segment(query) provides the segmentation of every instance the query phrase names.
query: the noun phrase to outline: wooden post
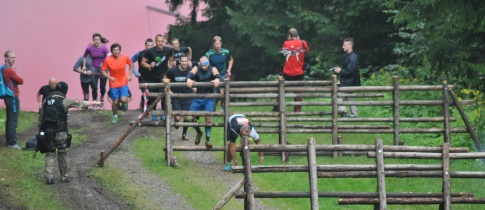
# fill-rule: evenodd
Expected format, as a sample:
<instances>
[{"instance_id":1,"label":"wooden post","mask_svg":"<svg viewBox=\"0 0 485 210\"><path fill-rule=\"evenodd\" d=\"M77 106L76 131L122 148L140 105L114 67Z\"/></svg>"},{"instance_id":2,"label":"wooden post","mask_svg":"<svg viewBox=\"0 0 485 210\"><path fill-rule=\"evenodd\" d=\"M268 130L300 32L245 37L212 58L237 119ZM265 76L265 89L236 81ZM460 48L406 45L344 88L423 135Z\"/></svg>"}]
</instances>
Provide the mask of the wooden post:
<instances>
[{"instance_id":1,"label":"wooden post","mask_svg":"<svg viewBox=\"0 0 485 210\"><path fill-rule=\"evenodd\" d=\"M285 81L283 77L279 75L278 81L279 87L278 85L279 91L279 107L280 123L279 142L282 146L287 144L286 135L286 113L285 92ZM282 152L281 155L282 162L286 162L288 161L288 157L286 152Z\"/></svg>"},{"instance_id":2,"label":"wooden post","mask_svg":"<svg viewBox=\"0 0 485 210\"><path fill-rule=\"evenodd\" d=\"M449 210L451 209L451 194L450 173L450 168L449 163L450 165L449 152L449 143L443 143L442 146L442 160L443 168L442 172L443 178L443 202L440 206L440 209Z\"/></svg>"},{"instance_id":3,"label":"wooden post","mask_svg":"<svg viewBox=\"0 0 485 210\"><path fill-rule=\"evenodd\" d=\"M250 158L250 153L248 136L242 136L243 148L243 161L244 167L245 181L244 188L246 193L246 197L244 201L245 210L250 210L254 209L254 193L252 180L252 176Z\"/></svg>"},{"instance_id":4,"label":"wooden post","mask_svg":"<svg viewBox=\"0 0 485 210\"><path fill-rule=\"evenodd\" d=\"M338 115L337 94L337 82L336 75L332 75L332 144L337 144L338 142L338 119L337 121ZM333 152L333 157L335 158L339 156L339 153L336 151Z\"/></svg>"},{"instance_id":5,"label":"wooden post","mask_svg":"<svg viewBox=\"0 0 485 210\"><path fill-rule=\"evenodd\" d=\"M400 116L399 112L400 108L399 103L400 103L399 94L399 81L397 76L393 76L393 84L394 88L393 93L393 103L394 101L393 108L393 118L394 138L394 145L400 145L400 135L399 131L400 125Z\"/></svg>"},{"instance_id":6,"label":"wooden post","mask_svg":"<svg viewBox=\"0 0 485 210\"><path fill-rule=\"evenodd\" d=\"M225 103L224 106L224 148L225 148L224 153L224 164L228 162L227 157L227 153L228 145L227 138L228 132L227 134L228 124L229 115L230 109L229 111L230 97L229 98L230 90L230 80L231 79L227 78L223 81L225 81L224 98Z\"/></svg>"},{"instance_id":7,"label":"wooden post","mask_svg":"<svg viewBox=\"0 0 485 210\"><path fill-rule=\"evenodd\" d=\"M453 89L450 88L449 91L450 95L451 95L455 105L457 108L467 128L469 133L473 140L479 152L483 152L481 145L475 132L469 121L458 100L453 90Z\"/></svg>"},{"instance_id":8,"label":"wooden post","mask_svg":"<svg viewBox=\"0 0 485 210\"><path fill-rule=\"evenodd\" d=\"M448 88L448 84L446 80L444 80L443 83L443 108L444 126L444 130L445 128L444 135L444 142L446 143L450 143L451 145L450 132L449 111L449 107Z\"/></svg>"},{"instance_id":9,"label":"wooden post","mask_svg":"<svg viewBox=\"0 0 485 210\"><path fill-rule=\"evenodd\" d=\"M238 182L237 182L223 198L214 206L212 210L218 210L222 209L225 204L235 195L236 191L238 191L244 184L244 178L243 178Z\"/></svg>"},{"instance_id":10,"label":"wooden post","mask_svg":"<svg viewBox=\"0 0 485 210\"><path fill-rule=\"evenodd\" d=\"M315 140L314 138L310 138L309 140L308 138L308 158L309 176L310 182L311 202L312 210L317 210L319 209L319 205L318 198L319 198L318 193L318 184L317 180L318 180L317 174L316 161L316 153Z\"/></svg>"},{"instance_id":11,"label":"wooden post","mask_svg":"<svg viewBox=\"0 0 485 210\"><path fill-rule=\"evenodd\" d=\"M337 144L339 144L339 145L343 144L343 140L342 136L338 136L337 140ZM343 155L343 151L338 151L338 157L342 157Z\"/></svg>"},{"instance_id":12,"label":"wooden post","mask_svg":"<svg viewBox=\"0 0 485 210\"><path fill-rule=\"evenodd\" d=\"M164 93L160 93L155 100L147 109L144 113L142 113L140 117L132 124L128 130L123 133L119 139L111 146L109 150L105 152L101 151L101 157L96 164L96 166L102 167L104 166L104 162L108 157L121 143L134 129L136 127L137 127L139 122L147 116L150 111L154 108L161 99L163 94Z\"/></svg>"},{"instance_id":13,"label":"wooden post","mask_svg":"<svg viewBox=\"0 0 485 210\"><path fill-rule=\"evenodd\" d=\"M166 117L165 121L166 135L166 149L167 147L166 153L166 157L168 166L175 166L175 162L173 154L173 142L171 138L171 131L170 120L172 117L171 95L170 90L170 80L168 79L164 79L163 81L164 85L164 89L165 103L164 105Z\"/></svg>"},{"instance_id":14,"label":"wooden post","mask_svg":"<svg viewBox=\"0 0 485 210\"><path fill-rule=\"evenodd\" d=\"M377 175L378 187L377 185L379 196L379 209L384 210L388 209L387 208L387 200L386 196L385 177L384 164L383 149L382 140L380 139L376 139L376 157ZM374 206L377 207L377 205Z\"/></svg>"}]
</instances>

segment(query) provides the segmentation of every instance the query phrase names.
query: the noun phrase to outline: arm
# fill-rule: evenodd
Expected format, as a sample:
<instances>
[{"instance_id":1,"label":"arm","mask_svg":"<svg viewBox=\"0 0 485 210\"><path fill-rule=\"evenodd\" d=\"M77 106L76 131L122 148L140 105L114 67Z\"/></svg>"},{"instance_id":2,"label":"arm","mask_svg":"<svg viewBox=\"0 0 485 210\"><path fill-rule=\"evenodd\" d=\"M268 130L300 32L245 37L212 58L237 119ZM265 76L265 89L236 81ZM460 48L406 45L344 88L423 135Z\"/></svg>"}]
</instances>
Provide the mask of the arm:
<instances>
[{"instance_id":1,"label":"arm","mask_svg":"<svg viewBox=\"0 0 485 210\"><path fill-rule=\"evenodd\" d=\"M188 61L191 61L192 59L192 49L190 47L186 47L188 48L188 56L187 54L188 58Z\"/></svg>"},{"instance_id":2,"label":"arm","mask_svg":"<svg viewBox=\"0 0 485 210\"><path fill-rule=\"evenodd\" d=\"M6 68L3 73L4 78L7 77L16 84L18 85L22 85L24 82L23 78L22 78L16 74L15 70L11 67L10 68ZM6 85L8 85L7 83Z\"/></svg>"},{"instance_id":3,"label":"arm","mask_svg":"<svg viewBox=\"0 0 485 210\"><path fill-rule=\"evenodd\" d=\"M193 82L193 79L197 73L198 70L197 67L193 67L191 71L188 73L186 83L187 83L187 87L192 88L192 87L195 82L194 80Z\"/></svg>"},{"instance_id":4,"label":"arm","mask_svg":"<svg viewBox=\"0 0 485 210\"><path fill-rule=\"evenodd\" d=\"M89 46L90 46L92 45L88 45L88 49L87 47L83 56L82 67L82 71L85 71L86 69L86 58L89 54Z\"/></svg>"},{"instance_id":5,"label":"arm","mask_svg":"<svg viewBox=\"0 0 485 210\"><path fill-rule=\"evenodd\" d=\"M149 65L148 60L145 56L143 59L142 57L142 61L141 65L145 68L149 70L155 66L155 62L153 62L150 64Z\"/></svg>"},{"instance_id":6,"label":"arm","mask_svg":"<svg viewBox=\"0 0 485 210\"><path fill-rule=\"evenodd\" d=\"M170 53L169 59L167 63L169 69L173 66L174 62L174 52L172 49L171 55Z\"/></svg>"},{"instance_id":7,"label":"arm","mask_svg":"<svg viewBox=\"0 0 485 210\"><path fill-rule=\"evenodd\" d=\"M347 66L344 66L344 69L341 69L340 73L339 71L340 76L345 77L350 77L358 73L358 64L357 57L354 53L351 57L350 55L349 61Z\"/></svg>"},{"instance_id":8,"label":"arm","mask_svg":"<svg viewBox=\"0 0 485 210\"><path fill-rule=\"evenodd\" d=\"M40 91L38 92L37 93L37 101L39 106L39 110L42 106L41 95Z\"/></svg>"},{"instance_id":9,"label":"arm","mask_svg":"<svg viewBox=\"0 0 485 210\"><path fill-rule=\"evenodd\" d=\"M220 74L217 69L218 68L213 67L212 70L212 74L217 78L211 81L212 82L214 83L214 87L218 87L221 81L222 83L224 80L224 79Z\"/></svg>"},{"instance_id":10,"label":"arm","mask_svg":"<svg viewBox=\"0 0 485 210\"><path fill-rule=\"evenodd\" d=\"M228 63L227 73L226 73L228 76L229 78L232 74L233 61L233 57L231 56Z\"/></svg>"},{"instance_id":11,"label":"arm","mask_svg":"<svg viewBox=\"0 0 485 210\"><path fill-rule=\"evenodd\" d=\"M135 76L136 77L137 77L141 76L139 72L137 70L135 66L134 65L136 61L137 63L139 56L139 52L136 52L135 55L133 55L131 59L133 66L133 72Z\"/></svg>"}]
</instances>

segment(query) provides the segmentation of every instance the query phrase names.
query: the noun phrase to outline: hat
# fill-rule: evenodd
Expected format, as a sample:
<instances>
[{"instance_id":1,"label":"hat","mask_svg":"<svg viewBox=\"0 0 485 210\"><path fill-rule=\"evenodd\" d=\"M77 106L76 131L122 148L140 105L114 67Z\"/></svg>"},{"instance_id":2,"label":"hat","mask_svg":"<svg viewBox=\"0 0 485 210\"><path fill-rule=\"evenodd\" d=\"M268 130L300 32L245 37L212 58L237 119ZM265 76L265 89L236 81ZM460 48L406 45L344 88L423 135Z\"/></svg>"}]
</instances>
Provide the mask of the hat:
<instances>
[{"instance_id":1,"label":"hat","mask_svg":"<svg viewBox=\"0 0 485 210\"><path fill-rule=\"evenodd\" d=\"M56 89L58 91L64 94L67 94L68 88L68 84L66 82L60 81L62 82L58 82Z\"/></svg>"}]
</instances>

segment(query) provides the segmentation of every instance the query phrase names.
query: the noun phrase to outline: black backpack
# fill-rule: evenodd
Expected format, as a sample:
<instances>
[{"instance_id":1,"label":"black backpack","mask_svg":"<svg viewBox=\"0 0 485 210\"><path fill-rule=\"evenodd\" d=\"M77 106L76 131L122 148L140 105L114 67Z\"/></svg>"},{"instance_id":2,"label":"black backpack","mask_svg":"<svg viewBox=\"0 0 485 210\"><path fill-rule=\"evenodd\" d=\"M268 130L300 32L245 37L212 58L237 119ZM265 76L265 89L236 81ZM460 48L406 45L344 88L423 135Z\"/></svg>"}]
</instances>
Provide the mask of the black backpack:
<instances>
[{"instance_id":1,"label":"black backpack","mask_svg":"<svg viewBox=\"0 0 485 210\"><path fill-rule=\"evenodd\" d=\"M44 113L42 121L42 126L43 130L49 133L52 132L60 132L67 131L67 110L65 109L63 104L65 97L60 94L56 92L53 92L45 99L43 105L43 109Z\"/></svg>"}]
</instances>

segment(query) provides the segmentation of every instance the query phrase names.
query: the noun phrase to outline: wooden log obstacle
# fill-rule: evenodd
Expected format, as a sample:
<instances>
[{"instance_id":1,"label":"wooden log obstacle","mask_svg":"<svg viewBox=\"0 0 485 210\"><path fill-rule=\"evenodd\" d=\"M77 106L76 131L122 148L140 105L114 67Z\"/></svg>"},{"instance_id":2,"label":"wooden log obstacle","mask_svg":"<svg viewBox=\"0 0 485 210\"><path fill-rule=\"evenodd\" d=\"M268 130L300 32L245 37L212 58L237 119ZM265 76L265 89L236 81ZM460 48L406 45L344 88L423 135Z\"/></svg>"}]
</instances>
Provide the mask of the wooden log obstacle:
<instances>
[{"instance_id":1,"label":"wooden log obstacle","mask_svg":"<svg viewBox=\"0 0 485 210\"><path fill-rule=\"evenodd\" d=\"M465 171L450 171L450 159L468 159L485 158L485 152L468 152L468 148L450 148L448 143L443 143L442 147L402 146L390 146L382 145L382 139L376 139L375 145L316 145L314 139L308 139L308 145L249 145L243 143L244 166L233 166L232 173L244 173L246 185L252 186L241 191L235 192L235 198L244 199L245 205L252 206L255 198L311 198L311 209L319 209L318 198L338 198L340 205L374 205L375 209L387 209L387 205L439 204L441 209L451 209L451 204L485 204L485 198L475 198L473 192L451 192L450 178L485 178L485 172ZM275 191L263 192L254 191L254 187L251 182L254 173L267 173L276 172L290 173L299 172L309 173L310 190L306 192L291 192ZM308 157L308 165L250 166L250 152L271 151L271 147L279 151L307 151ZM317 185L318 180L324 178L377 178L377 192L331 192L319 191ZM442 178L442 192L386 192L386 177L410 178L415 177ZM316 151L343 151L368 151L368 157L376 160L376 165L317 165L316 160ZM384 160L389 158L433 158L442 160L442 164L385 164ZM245 136L243 142L248 141Z\"/></svg>"},{"instance_id":2,"label":"wooden log obstacle","mask_svg":"<svg viewBox=\"0 0 485 210\"><path fill-rule=\"evenodd\" d=\"M172 116L178 115L197 116L224 116L224 123L214 123L209 126L224 127L224 148L227 148L226 126L229 116L234 113L243 114L252 119L259 133L278 133L278 144L286 145L288 141L287 133L332 133L332 144L338 144L340 134L347 133L393 133L395 146L401 144L400 134L407 133L441 133L444 137L444 142L451 141L450 133L470 133L477 147L481 150L478 140L469 123L465 123L467 128L453 128L449 126L450 122L457 121L455 117L450 117L447 110L449 106L456 106L461 110L461 105L471 105L473 101L458 101L452 90L453 86L448 84L444 80L443 85L407 86L399 85L398 78L394 77L392 86L339 87L335 75L331 81L285 81L280 77L278 81L236 82L227 79L219 86L225 88L225 92L221 94L182 94L170 93L170 87L185 87L186 83L171 83L167 80L162 83L140 84L140 88L164 88L164 93L150 93L149 97L165 98L165 111L150 111L153 116L166 115L165 121L160 122L132 121L132 126L161 126L165 127L167 165L174 165L173 150L193 150L186 148L176 148L172 138L172 126L207 126L202 123L197 124L172 121ZM216 98L226 101L224 111L206 112L174 111L171 107L171 98ZM387 118L362 117L354 118L339 118L337 106L349 106L347 105L364 106L390 106L393 110L393 115ZM443 110L443 116L422 118L412 117L401 117L399 111L401 106L441 106ZM442 99L430 100L399 100L399 93L406 91L440 91L444 92ZM401 128L399 124L405 122L443 122L443 127L427 128ZM315 106L331 108L331 111L307 112L289 112L285 109L292 106ZM263 112L232 112L230 107L247 107L251 109L262 106L271 107L276 106L280 110L276 112L271 111ZM326 98L330 101L313 101L291 102L285 100L292 97L317 98ZM99 163L103 162L107 157L131 131L130 129L124 136L105 153L103 153ZM338 97L345 97L347 96L366 99L362 101L338 101ZM386 125L370 125L360 124L352 125L338 124L347 122L364 123L370 122L375 123L382 122ZM393 92L393 100L383 100L384 92ZM213 83L196 83L193 87L212 87ZM280 152L282 162L288 161L289 154L285 152ZM330 125L315 125L311 122L328 122ZM336 157L346 153L333 151L332 155ZM214 149L210 150L195 147L198 151L221 151ZM449 101L447 94L451 94L453 100ZM466 119L464 113L460 112L462 119ZM257 99L265 99L270 101L261 101ZM273 102L277 97L279 102ZM392 127L387 123L393 122Z\"/></svg>"}]
</instances>

